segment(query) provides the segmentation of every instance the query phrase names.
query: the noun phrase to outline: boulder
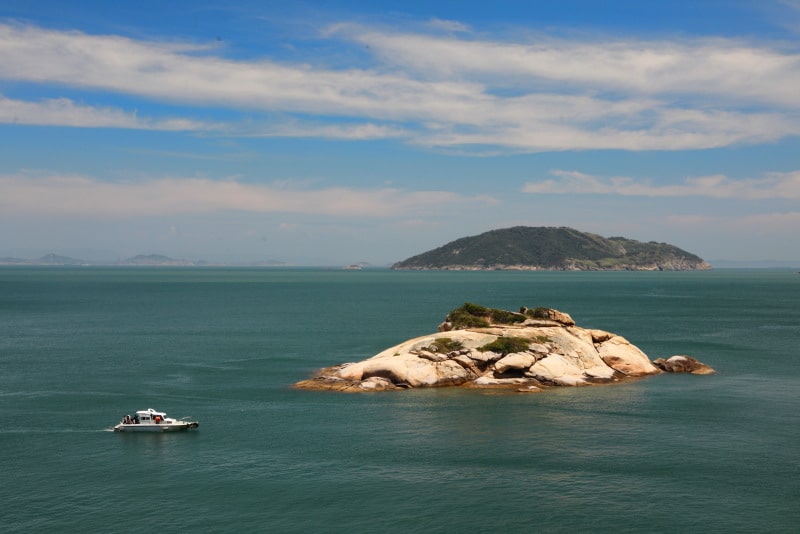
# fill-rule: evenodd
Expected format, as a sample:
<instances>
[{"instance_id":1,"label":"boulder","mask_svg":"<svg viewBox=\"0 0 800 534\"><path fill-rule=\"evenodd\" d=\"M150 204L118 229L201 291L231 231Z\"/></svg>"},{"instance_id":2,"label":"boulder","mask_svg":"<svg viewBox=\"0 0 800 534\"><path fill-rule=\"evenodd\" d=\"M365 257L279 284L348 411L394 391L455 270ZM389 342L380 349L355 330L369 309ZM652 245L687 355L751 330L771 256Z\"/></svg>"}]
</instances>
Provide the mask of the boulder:
<instances>
[{"instance_id":1,"label":"boulder","mask_svg":"<svg viewBox=\"0 0 800 534\"><path fill-rule=\"evenodd\" d=\"M592 329L587 330L592 337L593 343L598 344L608 340L616 335L602 330Z\"/></svg>"},{"instance_id":2,"label":"boulder","mask_svg":"<svg viewBox=\"0 0 800 534\"><path fill-rule=\"evenodd\" d=\"M399 388L388 379L380 377L371 377L358 383L359 388L364 391L383 391L395 389Z\"/></svg>"},{"instance_id":3,"label":"boulder","mask_svg":"<svg viewBox=\"0 0 800 534\"><path fill-rule=\"evenodd\" d=\"M505 356L495 363L494 367L497 374L504 374L510 371L517 370L526 370L529 368L535 363L536 359L533 354L525 352L523 353L512 353Z\"/></svg>"},{"instance_id":4,"label":"boulder","mask_svg":"<svg viewBox=\"0 0 800 534\"><path fill-rule=\"evenodd\" d=\"M619 372L627 376L642 376L650 374L655 374L660 371L639 348L633 345L623 337L616 335L612 335L596 345L596 348L600 356L606 365Z\"/></svg>"},{"instance_id":5,"label":"boulder","mask_svg":"<svg viewBox=\"0 0 800 534\"><path fill-rule=\"evenodd\" d=\"M660 358L652 361L658 368L666 372L675 373L687 373L701 375L713 374L716 371L711 367L702 363L692 357L684 355L676 355L666 359Z\"/></svg>"},{"instance_id":6,"label":"boulder","mask_svg":"<svg viewBox=\"0 0 800 534\"><path fill-rule=\"evenodd\" d=\"M522 307L519 312L528 316L532 316L536 319L540 319L552 321L567 326L572 326L576 324L575 322L569 314L554 309L546 308L541 308L531 309L524 307Z\"/></svg>"},{"instance_id":7,"label":"boulder","mask_svg":"<svg viewBox=\"0 0 800 534\"><path fill-rule=\"evenodd\" d=\"M595 381L611 380L614 375L614 370L605 364L592 341L591 335L583 329L576 327L567 327L558 329L551 329L548 335L551 340L550 344L553 348L551 353L563 357L566 364L573 368L564 375L582 379L577 382L583 383L588 379ZM558 379L553 381L560 383L565 380Z\"/></svg>"},{"instance_id":8,"label":"boulder","mask_svg":"<svg viewBox=\"0 0 800 534\"><path fill-rule=\"evenodd\" d=\"M470 358L466 355L460 355L453 357L452 361L457 363L463 367L472 375L476 377L482 375L482 370L478 366L475 361Z\"/></svg>"},{"instance_id":9,"label":"boulder","mask_svg":"<svg viewBox=\"0 0 800 534\"><path fill-rule=\"evenodd\" d=\"M538 382L534 379L522 377L501 378L497 378L490 375L484 375L472 381L469 385L475 387L488 387L492 388L497 387L512 387L527 386L538 387Z\"/></svg>"},{"instance_id":10,"label":"boulder","mask_svg":"<svg viewBox=\"0 0 800 534\"><path fill-rule=\"evenodd\" d=\"M459 385L474 377L464 367L453 361L433 362L408 353L393 357L375 358L354 365L361 365L362 380L372 377L380 377L388 379L397 385L406 385L410 387L427 387Z\"/></svg>"},{"instance_id":11,"label":"boulder","mask_svg":"<svg viewBox=\"0 0 800 534\"><path fill-rule=\"evenodd\" d=\"M549 349L546 345L538 343L532 343L528 346L528 350L534 353L538 354L545 355L549 353Z\"/></svg>"},{"instance_id":12,"label":"boulder","mask_svg":"<svg viewBox=\"0 0 800 534\"><path fill-rule=\"evenodd\" d=\"M535 378L539 381L555 385L566 386L571 386L582 385L587 383L586 377L582 369L574 358L560 354L551 354L538 361L531 367L526 375Z\"/></svg>"},{"instance_id":13,"label":"boulder","mask_svg":"<svg viewBox=\"0 0 800 534\"><path fill-rule=\"evenodd\" d=\"M447 355L436 352L432 352L427 350L421 350L418 355L419 357L430 361L437 362L441 362L447 360Z\"/></svg>"},{"instance_id":14,"label":"boulder","mask_svg":"<svg viewBox=\"0 0 800 534\"><path fill-rule=\"evenodd\" d=\"M576 324L570 315L566 313L558 311L559 310L548 309L547 314L549 319L557 322L567 326L572 326Z\"/></svg>"},{"instance_id":15,"label":"boulder","mask_svg":"<svg viewBox=\"0 0 800 534\"><path fill-rule=\"evenodd\" d=\"M480 351L477 350L469 352L468 357L479 364L487 364L499 360L503 355L492 351Z\"/></svg>"}]
</instances>

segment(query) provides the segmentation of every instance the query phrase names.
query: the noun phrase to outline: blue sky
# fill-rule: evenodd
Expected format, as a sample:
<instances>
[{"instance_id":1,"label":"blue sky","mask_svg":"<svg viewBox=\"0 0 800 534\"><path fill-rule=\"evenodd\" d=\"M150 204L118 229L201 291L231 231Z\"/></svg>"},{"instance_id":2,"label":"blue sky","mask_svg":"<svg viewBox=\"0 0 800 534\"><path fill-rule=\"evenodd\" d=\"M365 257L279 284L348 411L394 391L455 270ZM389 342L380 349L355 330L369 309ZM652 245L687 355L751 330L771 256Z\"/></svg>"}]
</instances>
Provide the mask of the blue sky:
<instances>
[{"instance_id":1,"label":"blue sky","mask_svg":"<svg viewBox=\"0 0 800 534\"><path fill-rule=\"evenodd\" d=\"M303 265L388 264L467 235L516 225L567 226L598 234L672 243L710 260L800 262L800 0L655 2L627 1L443 1L149 2L58 2L5 0L0 13L0 256L36 257L52 252L90 259L111 259L152 252L185 259L232 262L277 261Z\"/></svg>"}]
</instances>

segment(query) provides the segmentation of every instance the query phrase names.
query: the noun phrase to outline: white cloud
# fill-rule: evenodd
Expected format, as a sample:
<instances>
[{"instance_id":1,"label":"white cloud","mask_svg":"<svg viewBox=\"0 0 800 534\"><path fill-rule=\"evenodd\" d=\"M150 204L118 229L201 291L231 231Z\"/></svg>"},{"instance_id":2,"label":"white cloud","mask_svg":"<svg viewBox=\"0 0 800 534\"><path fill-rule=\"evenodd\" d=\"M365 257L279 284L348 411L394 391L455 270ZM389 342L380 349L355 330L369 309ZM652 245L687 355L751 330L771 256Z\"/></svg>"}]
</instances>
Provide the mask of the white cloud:
<instances>
[{"instance_id":1,"label":"white cloud","mask_svg":"<svg viewBox=\"0 0 800 534\"><path fill-rule=\"evenodd\" d=\"M780 114L715 113L702 111L653 109L639 113L615 113L613 104L597 100L587 107L587 115L578 117L548 120L534 117L538 108L510 107L503 111L511 115L516 114L522 124L510 123L477 127L456 127L430 132L418 138L418 142L434 146L492 145L530 152L576 149L670 150L692 150L728 146L732 144L765 142L800 133L800 123ZM597 110L599 124L593 124L591 108ZM679 124L674 123L674 116L686 116ZM553 109L542 106L543 115L550 114ZM498 112L498 118L506 113ZM529 122L523 120L531 115Z\"/></svg>"},{"instance_id":2,"label":"white cloud","mask_svg":"<svg viewBox=\"0 0 800 534\"><path fill-rule=\"evenodd\" d=\"M389 125L370 123L348 123L320 124L290 120L286 120L281 123L267 126L260 125L238 130L237 135L259 137L293 137L300 138L305 137L322 138L338 140L367 140L393 138L406 138L412 134L407 130Z\"/></svg>"},{"instance_id":3,"label":"white cloud","mask_svg":"<svg viewBox=\"0 0 800 534\"><path fill-rule=\"evenodd\" d=\"M42 124L215 131L232 136L316 137L346 140L396 138L418 145L459 149L476 146L524 152L585 149L664 150L698 149L770 141L800 133L800 53L722 39L698 41L573 41L545 38L535 43L513 43L384 31L344 24L333 26L323 35L365 44L386 64L370 70L355 67L339 70L267 60L232 60L219 57L216 49L202 45L155 42L0 24L0 79L100 90L186 105L253 111L277 115L279 120L264 127L257 118L219 126L189 119L146 119L122 110L79 104L62 98L34 103L3 99L2 120ZM433 21L436 29L465 30L456 21Z\"/></svg>"},{"instance_id":4,"label":"white cloud","mask_svg":"<svg viewBox=\"0 0 800 534\"><path fill-rule=\"evenodd\" d=\"M10 99L0 94L0 123L51 126L136 129L202 132L241 137L308 137L347 140L362 140L409 137L410 132L401 128L376 123L346 123L322 124L283 118L267 123L213 123L182 118L169 118L159 119L144 117L137 113L110 107L97 107L78 104L68 98L47 99L37 102Z\"/></svg>"},{"instance_id":5,"label":"white cloud","mask_svg":"<svg viewBox=\"0 0 800 534\"><path fill-rule=\"evenodd\" d=\"M800 171L781 173L770 173L758 178L734 180L723 175L716 175L686 178L680 184L660 185L644 180L638 180L628 177L600 177L573 171L554 170L550 173L557 178L530 182L523 186L522 191L527 193L542 194L602 194L628 196L671 197L702 197L756 200L771 199L800 200Z\"/></svg>"},{"instance_id":6,"label":"white cloud","mask_svg":"<svg viewBox=\"0 0 800 534\"><path fill-rule=\"evenodd\" d=\"M563 90L624 91L650 95L668 93L721 96L738 100L756 101L800 108L800 93L794 89L800 85L800 56L799 52L752 45L732 39L701 39L674 41L603 40L579 41L539 36L528 43L461 39L456 37L380 31L356 25L337 25L338 35L366 45L389 63L412 69L427 78L476 77L489 84L542 88L557 87Z\"/></svg>"},{"instance_id":7,"label":"white cloud","mask_svg":"<svg viewBox=\"0 0 800 534\"><path fill-rule=\"evenodd\" d=\"M172 44L138 41L114 36L96 36L73 32L60 32L29 27L21 28L0 24L0 77L39 83L58 83L106 90L198 105L211 103L235 108L331 115L369 115L386 118L401 117L408 113L409 101L428 92L434 101L462 91L458 85L421 83L402 76L379 75L356 69L337 71L314 69L306 65L285 65L267 60L244 62L186 53L195 49L179 48Z\"/></svg>"},{"instance_id":8,"label":"white cloud","mask_svg":"<svg viewBox=\"0 0 800 534\"><path fill-rule=\"evenodd\" d=\"M60 216L94 218L112 218L184 214L205 214L228 211L239 211L261 213L288 213L345 217L370 217L375 218L408 216L429 211L433 206L484 203L492 200L484 197L468 197L448 191L407 191L389 188L364 190L339 187L312 190L304 189L291 189L277 185L247 184L234 181L217 181L200 178L169 178L123 183L104 182L81 176L0 176L0 211L5 215Z\"/></svg>"}]
</instances>

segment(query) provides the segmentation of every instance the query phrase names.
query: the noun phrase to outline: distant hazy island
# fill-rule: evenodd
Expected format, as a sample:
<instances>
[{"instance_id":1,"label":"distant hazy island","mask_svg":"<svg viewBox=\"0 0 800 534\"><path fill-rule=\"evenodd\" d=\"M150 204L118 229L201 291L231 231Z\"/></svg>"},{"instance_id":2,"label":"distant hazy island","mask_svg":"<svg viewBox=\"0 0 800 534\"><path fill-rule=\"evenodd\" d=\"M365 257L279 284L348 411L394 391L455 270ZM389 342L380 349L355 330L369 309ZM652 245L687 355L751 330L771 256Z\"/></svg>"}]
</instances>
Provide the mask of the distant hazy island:
<instances>
[{"instance_id":1,"label":"distant hazy island","mask_svg":"<svg viewBox=\"0 0 800 534\"><path fill-rule=\"evenodd\" d=\"M566 227L517 227L489 231L479 235L461 238L429 251L394 264L391 269L422 270L665 270L671 271L706 270L713 268L700 257L667 243L649 242L645 243L622 237L607 238Z\"/></svg>"},{"instance_id":2,"label":"distant hazy island","mask_svg":"<svg viewBox=\"0 0 800 534\"><path fill-rule=\"evenodd\" d=\"M85 260L51 253L36 259L29 259L13 257L0 257L0 265L19 266L144 266L175 267L208 266L245 266L268 267L278 267L287 266L282 262L273 261L255 262L240 264L211 263L204 261L195 261L183 259L177 259L158 254L142 254L127 258L115 260Z\"/></svg>"}]
</instances>

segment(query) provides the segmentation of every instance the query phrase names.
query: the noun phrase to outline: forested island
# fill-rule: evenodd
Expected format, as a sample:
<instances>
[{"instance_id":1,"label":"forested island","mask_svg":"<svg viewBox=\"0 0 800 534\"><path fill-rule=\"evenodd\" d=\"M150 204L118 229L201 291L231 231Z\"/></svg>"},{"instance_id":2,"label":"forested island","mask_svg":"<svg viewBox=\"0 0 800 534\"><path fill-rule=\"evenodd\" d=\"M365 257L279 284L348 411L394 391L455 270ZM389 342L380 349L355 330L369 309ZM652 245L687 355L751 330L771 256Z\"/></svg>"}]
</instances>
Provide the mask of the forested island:
<instances>
[{"instance_id":1,"label":"forested island","mask_svg":"<svg viewBox=\"0 0 800 534\"><path fill-rule=\"evenodd\" d=\"M532 227L518 226L512 228L492 230L479 235L461 238L437 248L395 263L391 269L422 270L575 270L579 271L600 270L666 270L670 271L707 270L713 268L700 257L670 244L651 241L646 243L622 237L604 237L566 227Z\"/></svg>"}]
</instances>

